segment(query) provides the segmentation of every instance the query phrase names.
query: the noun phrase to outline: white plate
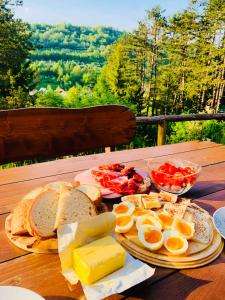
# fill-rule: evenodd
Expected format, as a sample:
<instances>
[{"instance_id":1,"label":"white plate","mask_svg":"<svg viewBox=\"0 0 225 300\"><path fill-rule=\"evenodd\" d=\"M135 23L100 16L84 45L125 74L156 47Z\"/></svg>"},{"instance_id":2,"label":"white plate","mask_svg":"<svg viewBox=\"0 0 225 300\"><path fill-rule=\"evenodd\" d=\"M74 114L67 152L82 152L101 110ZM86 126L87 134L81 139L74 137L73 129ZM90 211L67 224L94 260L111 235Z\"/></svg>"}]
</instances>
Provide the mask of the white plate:
<instances>
[{"instance_id":1,"label":"white plate","mask_svg":"<svg viewBox=\"0 0 225 300\"><path fill-rule=\"evenodd\" d=\"M94 170L98 169L98 167L94 167L76 175L74 179L76 181L80 182L80 184L91 184L95 185L101 190L103 198L108 199L112 199L117 198L122 196L122 195L114 193L109 189L107 188L102 187L99 182L96 181L91 173L92 170ZM148 174L144 171L135 169L135 171L145 179L148 178Z\"/></svg>"},{"instance_id":2,"label":"white plate","mask_svg":"<svg viewBox=\"0 0 225 300\"><path fill-rule=\"evenodd\" d=\"M225 239L225 207L222 207L218 209L214 212L213 217L213 221L215 226L217 230L224 239Z\"/></svg>"},{"instance_id":3,"label":"white plate","mask_svg":"<svg viewBox=\"0 0 225 300\"><path fill-rule=\"evenodd\" d=\"M44 298L30 290L21 287L13 286L0 286L0 300L44 300Z\"/></svg>"}]
</instances>

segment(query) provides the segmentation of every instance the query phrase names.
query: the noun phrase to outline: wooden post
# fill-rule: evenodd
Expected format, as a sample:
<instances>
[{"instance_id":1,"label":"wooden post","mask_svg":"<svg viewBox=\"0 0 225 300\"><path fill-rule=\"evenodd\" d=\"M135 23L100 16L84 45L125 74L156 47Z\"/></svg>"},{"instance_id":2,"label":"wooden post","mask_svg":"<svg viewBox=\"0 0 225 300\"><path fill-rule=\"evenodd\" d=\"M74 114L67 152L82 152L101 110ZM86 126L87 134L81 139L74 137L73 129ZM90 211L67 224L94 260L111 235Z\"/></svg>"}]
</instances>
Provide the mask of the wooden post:
<instances>
[{"instance_id":1,"label":"wooden post","mask_svg":"<svg viewBox=\"0 0 225 300\"><path fill-rule=\"evenodd\" d=\"M166 122L165 120L161 122L158 125L157 143L158 146L163 145L165 144L166 138Z\"/></svg>"},{"instance_id":2,"label":"wooden post","mask_svg":"<svg viewBox=\"0 0 225 300\"><path fill-rule=\"evenodd\" d=\"M111 152L111 147L105 147L105 153L107 153Z\"/></svg>"}]
</instances>

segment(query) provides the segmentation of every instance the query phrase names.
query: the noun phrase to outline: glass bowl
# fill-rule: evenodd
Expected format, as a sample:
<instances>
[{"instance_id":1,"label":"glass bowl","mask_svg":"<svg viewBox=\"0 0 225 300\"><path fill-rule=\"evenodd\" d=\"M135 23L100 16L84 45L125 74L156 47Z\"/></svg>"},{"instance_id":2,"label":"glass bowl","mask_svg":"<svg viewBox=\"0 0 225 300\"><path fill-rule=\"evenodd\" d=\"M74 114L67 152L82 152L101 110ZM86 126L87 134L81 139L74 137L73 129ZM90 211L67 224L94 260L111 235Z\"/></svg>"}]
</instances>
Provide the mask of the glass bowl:
<instances>
[{"instance_id":1,"label":"glass bowl","mask_svg":"<svg viewBox=\"0 0 225 300\"><path fill-rule=\"evenodd\" d=\"M201 170L201 166L198 165L189 161L173 158L158 158L156 159L147 159L148 170L149 170L151 180L155 186L158 190L162 190L173 194L180 195L186 193L194 185Z\"/></svg>"}]
</instances>

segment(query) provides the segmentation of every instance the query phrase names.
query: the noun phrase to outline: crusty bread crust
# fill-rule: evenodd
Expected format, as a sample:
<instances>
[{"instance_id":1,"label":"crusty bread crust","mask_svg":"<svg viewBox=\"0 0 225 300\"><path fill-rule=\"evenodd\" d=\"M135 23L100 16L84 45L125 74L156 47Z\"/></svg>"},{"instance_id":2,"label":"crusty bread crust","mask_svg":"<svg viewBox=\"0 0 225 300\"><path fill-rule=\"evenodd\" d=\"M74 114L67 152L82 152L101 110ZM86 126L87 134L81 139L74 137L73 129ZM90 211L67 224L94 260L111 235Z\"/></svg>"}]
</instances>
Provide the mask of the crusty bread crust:
<instances>
[{"instance_id":1,"label":"crusty bread crust","mask_svg":"<svg viewBox=\"0 0 225 300\"><path fill-rule=\"evenodd\" d=\"M95 206L99 205L102 199L102 195L100 189L94 185L88 184L84 184L77 186L76 189L86 194L91 200Z\"/></svg>"},{"instance_id":2,"label":"crusty bread crust","mask_svg":"<svg viewBox=\"0 0 225 300\"><path fill-rule=\"evenodd\" d=\"M55 236L54 227L56 215L57 214L58 204L59 197L57 192L53 190L49 189L43 191L34 201L30 208L28 213L27 220L28 228L30 225L30 230L31 230L30 234L43 238L46 238Z\"/></svg>"},{"instance_id":3,"label":"crusty bread crust","mask_svg":"<svg viewBox=\"0 0 225 300\"><path fill-rule=\"evenodd\" d=\"M57 213L56 220L54 228L56 229L61 225L75 222L79 222L84 220L92 216L93 216L97 215L97 211L94 204L93 204L91 200L87 195L73 187L73 188L63 185L61 187Z\"/></svg>"},{"instance_id":4,"label":"crusty bread crust","mask_svg":"<svg viewBox=\"0 0 225 300\"><path fill-rule=\"evenodd\" d=\"M22 235L28 233L26 226L25 226L27 214L30 205L30 201L21 201L15 208L13 211L12 219L11 224L11 230L12 234L17 235Z\"/></svg>"}]
</instances>

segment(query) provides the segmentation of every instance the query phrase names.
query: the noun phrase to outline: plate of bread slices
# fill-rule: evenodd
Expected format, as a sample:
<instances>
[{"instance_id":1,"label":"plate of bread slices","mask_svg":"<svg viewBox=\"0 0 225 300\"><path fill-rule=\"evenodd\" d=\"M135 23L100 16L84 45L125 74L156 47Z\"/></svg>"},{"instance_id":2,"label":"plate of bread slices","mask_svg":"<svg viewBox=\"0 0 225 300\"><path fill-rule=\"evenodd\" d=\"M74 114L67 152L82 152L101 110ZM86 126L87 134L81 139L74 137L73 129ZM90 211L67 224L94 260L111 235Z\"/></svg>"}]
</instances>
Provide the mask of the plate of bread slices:
<instances>
[{"instance_id":1,"label":"plate of bread slices","mask_svg":"<svg viewBox=\"0 0 225 300\"><path fill-rule=\"evenodd\" d=\"M38 187L25 195L14 209L11 214L8 215L5 222L5 228L7 236L12 243L23 250L39 253L54 253L58 251L57 236L57 229L62 225L70 223L83 221L102 212L107 211L107 207L101 202L102 197L101 192L98 188L92 185L86 184L78 186L74 186L71 182L63 181L55 181L44 186Z\"/></svg>"},{"instance_id":2,"label":"plate of bread slices","mask_svg":"<svg viewBox=\"0 0 225 300\"><path fill-rule=\"evenodd\" d=\"M126 250L136 257L146 262L159 266L178 269L183 268L193 268L204 265L214 260L222 252L224 244L213 223L212 218L207 211L203 209L189 199L183 198L162 191L159 193L141 194L129 195L122 197L120 203L113 206L113 212L116 217L116 226L115 230L117 239Z\"/></svg>"}]
</instances>

